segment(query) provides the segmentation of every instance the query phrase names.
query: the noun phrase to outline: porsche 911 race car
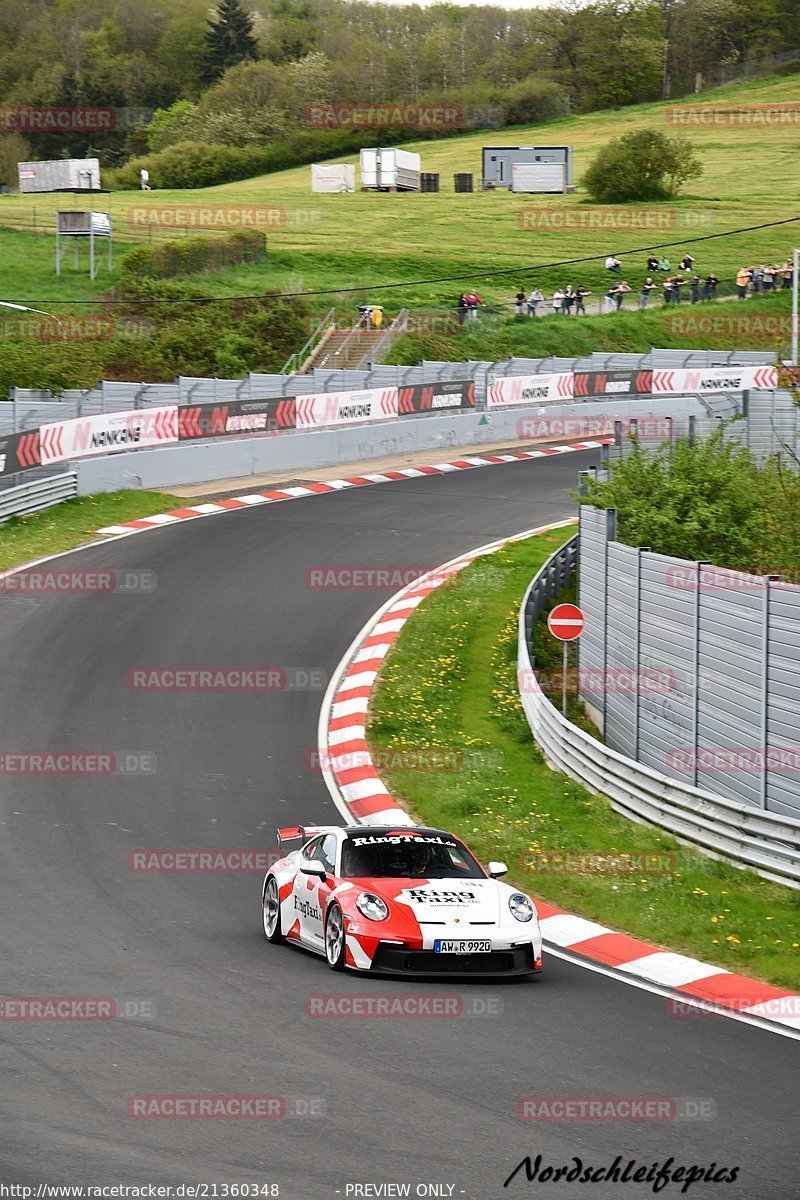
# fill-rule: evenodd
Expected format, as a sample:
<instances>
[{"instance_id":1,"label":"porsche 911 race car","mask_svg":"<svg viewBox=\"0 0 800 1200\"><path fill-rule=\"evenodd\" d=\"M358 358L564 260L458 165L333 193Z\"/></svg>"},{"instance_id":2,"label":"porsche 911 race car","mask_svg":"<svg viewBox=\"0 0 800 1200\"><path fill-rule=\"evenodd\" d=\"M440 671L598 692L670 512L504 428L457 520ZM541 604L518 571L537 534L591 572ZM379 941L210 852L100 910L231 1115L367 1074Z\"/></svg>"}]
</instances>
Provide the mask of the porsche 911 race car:
<instances>
[{"instance_id":1,"label":"porsche 911 race car","mask_svg":"<svg viewBox=\"0 0 800 1200\"><path fill-rule=\"evenodd\" d=\"M529 897L498 880L508 870L504 863L490 862L486 872L461 841L452 834L432 828L379 826L299 827L278 830L278 845L295 840L303 844L269 868L262 889L263 930L268 942L292 942L326 957L331 970L349 969L383 975L430 976L446 974L490 977L527 975L541 971L542 940L534 904Z\"/></svg>"}]
</instances>

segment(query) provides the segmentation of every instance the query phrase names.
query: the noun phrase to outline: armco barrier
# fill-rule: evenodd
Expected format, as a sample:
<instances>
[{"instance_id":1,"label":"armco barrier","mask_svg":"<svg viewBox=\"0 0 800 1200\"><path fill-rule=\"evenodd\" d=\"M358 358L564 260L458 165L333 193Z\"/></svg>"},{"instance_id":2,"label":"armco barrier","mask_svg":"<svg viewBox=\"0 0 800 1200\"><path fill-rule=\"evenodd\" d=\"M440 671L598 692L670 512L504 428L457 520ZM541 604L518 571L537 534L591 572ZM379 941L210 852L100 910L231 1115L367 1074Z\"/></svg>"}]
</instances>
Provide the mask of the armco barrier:
<instances>
[{"instance_id":1,"label":"armco barrier","mask_svg":"<svg viewBox=\"0 0 800 1200\"><path fill-rule=\"evenodd\" d=\"M14 516L24 515L45 509L78 495L77 472L68 472L57 476L33 480L11 488L0 490L0 524Z\"/></svg>"},{"instance_id":2,"label":"armco barrier","mask_svg":"<svg viewBox=\"0 0 800 1200\"><path fill-rule=\"evenodd\" d=\"M534 738L549 763L587 786L593 792L606 794L615 810L631 819L656 825L713 857L723 857L740 866L749 866L765 877L800 889L800 820L777 816L678 782L612 750L567 720L547 698L537 683L530 647L530 630L548 600L554 596L555 581L565 581L574 571L577 537L558 550L539 571L527 591L520 610L518 629L518 677L523 708Z\"/></svg>"}]
</instances>

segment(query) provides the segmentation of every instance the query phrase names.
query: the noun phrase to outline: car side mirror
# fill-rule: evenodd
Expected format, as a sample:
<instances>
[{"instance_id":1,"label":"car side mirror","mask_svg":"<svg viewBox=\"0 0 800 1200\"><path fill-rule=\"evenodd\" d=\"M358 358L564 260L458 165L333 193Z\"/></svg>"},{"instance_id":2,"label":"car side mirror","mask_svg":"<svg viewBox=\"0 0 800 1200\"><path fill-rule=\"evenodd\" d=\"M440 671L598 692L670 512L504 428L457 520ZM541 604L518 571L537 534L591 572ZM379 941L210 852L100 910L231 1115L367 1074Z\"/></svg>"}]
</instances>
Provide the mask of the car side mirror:
<instances>
[{"instance_id":1,"label":"car side mirror","mask_svg":"<svg viewBox=\"0 0 800 1200\"><path fill-rule=\"evenodd\" d=\"M302 864L300 868L302 874L316 877L323 881L326 879L327 873L325 866L318 860L311 860Z\"/></svg>"},{"instance_id":2,"label":"car side mirror","mask_svg":"<svg viewBox=\"0 0 800 1200\"><path fill-rule=\"evenodd\" d=\"M504 862L498 861L490 861L488 865L488 871L491 878L497 878L508 873L508 867Z\"/></svg>"}]
</instances>

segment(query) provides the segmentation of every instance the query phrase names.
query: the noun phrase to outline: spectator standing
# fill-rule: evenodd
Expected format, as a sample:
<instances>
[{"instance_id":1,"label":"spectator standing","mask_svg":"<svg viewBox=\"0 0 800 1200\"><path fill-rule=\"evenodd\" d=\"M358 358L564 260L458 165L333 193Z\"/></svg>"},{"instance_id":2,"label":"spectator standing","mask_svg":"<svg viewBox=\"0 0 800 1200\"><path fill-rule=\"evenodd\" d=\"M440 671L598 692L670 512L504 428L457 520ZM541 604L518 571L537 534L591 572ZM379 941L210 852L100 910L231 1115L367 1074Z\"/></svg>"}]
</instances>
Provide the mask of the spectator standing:
<instances>
[{"instance_id":1,"label":"spectator standing","mask_svg":"<svg viewBox=\"0 0 800 1200\"><path fill-rule=\"evenodd\" d=\"M774 290L776 281L778 274L778 267L772 263L764 267L764 291L767 292Z\"/></svg>"},{"instance_id":2,"label":"spectator standing","mask_svg":"<svg viewBox=\"0 0 800 1200\"><path fill-rule=\"evenodd\" d=\"M607 257L605 261L605 270L616 272L621 272L621 261L613 254Z\"/></svg>"},{"instance_id":3,"label":"spectator standing","mask_svg":"<svg viewBox=\"0 0 800 1200\"><path fill-rule=\"evenodd\" d=\"M576 300L575 307L576 315L581 314L586 315L584 304L584 298L592 294L590 290L586 289L583 285L579 285L576 291Z\"/></svg>"},{"instance_id":4,"label":"spectator standing","mask_svg":"<svg viewBox=\"0 0 800 1200\"><path fill-rule=\"evenodd\" d=\"M703 287L703 293L702 297L704 301L709 301L713 300L716 288L719 281L717 277L712 272L706 278Z\"/></svg>"},{"instance_id":5,"label":"spectator standing","mask_svg":"<svg viewBox=\"0 0 800 1200\"><path fill-rule=\"evenodd\" d=\"M673 303L679 303L682 299L680 289L686 286L686 281L681 274L680 274L672 279Z\"/></svg>"},{"instance_id":6,"label":"spectator standing","mask_svg":"<svg viewBox=\"0 0 800 1200\"><path fill-rule=\"evenodd\" d=\"M149 172L145 167L141 168L139 173L140 181L140 187L142 191L151 190L149 179Z\"/></svg>"},{"instance_id":7,"label":"spectator standing","mask_svg":"<svg viewBox=\"0 0 800 1200\"><path fill-rule=\"evenodd\" d=\"M668 304L674 302L673 281L671 276L667 276L664 280L662 286L664 304Z\"/></svg>"},{"instance_id":8,"label":"spectator standing","mask_svg":"<svg viewBox=\"0 0 800 1200\"><path fill-rule=\"evenodd\" d=\"M701 279L696 273L691 278L689 286L691 303L694 304L699 301L700 297Z\"/></svg>"},{"instance_id":9,"label":"spectator standing","mask_svg":"<svg viewBox=\"0 0 800 1200\"><path fill-rule=\"evenodd\" d=\"M617 285L616 290L615 298L616 310L618 311L622 308L625 295L632 290L627 281L623 280Z\"/></svg>"},{"instance_id":10,"label":"spectator standing","mask_svg":"<svg viewBox=\"0 0 800 1200\"><path fill-rule=\"evenodd\" d=\"M740 300L745 300L747 297L748 289L752 276L750 269L743 267L738 272L736 277L737 297Z\"/></svg>"},{"instance_id":11,"label":"spectator standing","mask_svg":"<svg viewBox=\"0 0 800 1200\"><path fill-rule=\"evenodd\" d=\"M466 294L462 292L459 297L457 304L457 317L460 326L463 326L467 316L468 308Z\"/></svg>"},{"instance_id":12,"label":"spectator standing","mask_svg":"<svg viewBox=\"0 0 800 1200\"><path fill-rule=\"evenodd\" d=\"M552 302L553 312L564 314L563 304L564 292L559 288L553 293Z\"/></svg>"},{"instance_id":13,"label":"spectator standing","mask_svg":"<svg viewBox=\"0 0 800 1200\"><path fill-rule=\"evenodd\" d=\"M532 318L537 315L538 305L544 302L544 296L540 289L536 286L527 298L527 304L528 316Z\"/></svg>"},{"instance_id":14,"label":"spectator standing","mask_svg":"<svg viewBox=\"0 0 800 1200\"><path fill-rule=\"evenodd\" d=\"M614 311L617 291L617 284L612 284L605 294L604 299L603 309L606 314Z\"/></svg>"},{"instance_id":15,"label":"spectator standing","mask_svg":"<svg viewBox=\"0 0 800 1200\"><path fill-rule=\"evenodd\" d=\"M751 286L753 291L759 294L763 293L764 289L764 266L762 264L751 268Z\"/></svg>"},{"instance_id":16,"label":"spectator standing","mask_svg":"<svg viewBox=\"0 0 800 1200\"><path fill-rule=\"evenodd\" d=\"M639 308L644 309L649 305L650 293L654 290L656 286L653 282L652 278L648 276L642 285L640 292L639 303Z\"/></svg>"},{"instance_id":17,"label":"spectator standing","mask_svg":"<svg viewBox=\"0 0 800 1200\"><path fill-rule=\"evenodd\" d=\"M477 311L479 306L484 306L484 303L473 288L466 296L467 304L468 316L470 320L477 320Z\"/></svg>"},{"instance_id":18,"label":"spectator standing","mask_svg":"<svg viewBox=\"0 0 800 1200\"><path fill-rule=\"evenodd\" d=\"M793 259L789 258L786 261L781 271L781 285L782 289L787 289L792 287L793 283Z\"/></svg>"},{"instance_id":19,"label":"spectator standing","mask_svg":"<svg viewBox=\"0 0 800 1200\"><path fill-rule=\"evenodd\" d=\"M564 295L562 301L562 311L565 316L570 316L572 307L576 299L576 294L571 284L568 284L564 292Z\"/></svg>"},{"instance_id":20,"label":"spectator standing","mask_svg":"<svg viewBox=\"0 0 800 1200\"><path fill-rule=\"evenodd\" d=\"M517 315L523 315L524 308L526 301L526 294L521 284L515 298L515 311Z\"/></svg>"}]
</instances>

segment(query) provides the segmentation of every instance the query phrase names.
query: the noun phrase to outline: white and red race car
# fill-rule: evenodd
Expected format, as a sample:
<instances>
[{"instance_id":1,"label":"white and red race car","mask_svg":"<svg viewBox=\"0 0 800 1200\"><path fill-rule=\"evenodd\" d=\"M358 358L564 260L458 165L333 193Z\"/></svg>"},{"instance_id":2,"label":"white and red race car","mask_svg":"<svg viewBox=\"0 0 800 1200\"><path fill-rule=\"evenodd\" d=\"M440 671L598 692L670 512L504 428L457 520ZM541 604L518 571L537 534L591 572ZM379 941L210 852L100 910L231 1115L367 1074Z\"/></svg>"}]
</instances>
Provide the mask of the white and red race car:
<instances>
[{"instance_id":1,"label":"white and red race car","mask_svg":"<svg viewBox=\"0 0 800 1200\"><path fill-rule=\"evenodd\" d=\"M381 974L412 976L461 975L484 977L529 975L541 970L542 940L535 906L529 897L498 880L508 870L504 863L490 862L486 872L461 841L452 834L432 828L379 826L297 827L278 830L278 844L297 839L304 844L269 868L262 889L263 932L270 943L290 941L326 957L332 970L350 969Z\"/></svg>"}]
</instances>

